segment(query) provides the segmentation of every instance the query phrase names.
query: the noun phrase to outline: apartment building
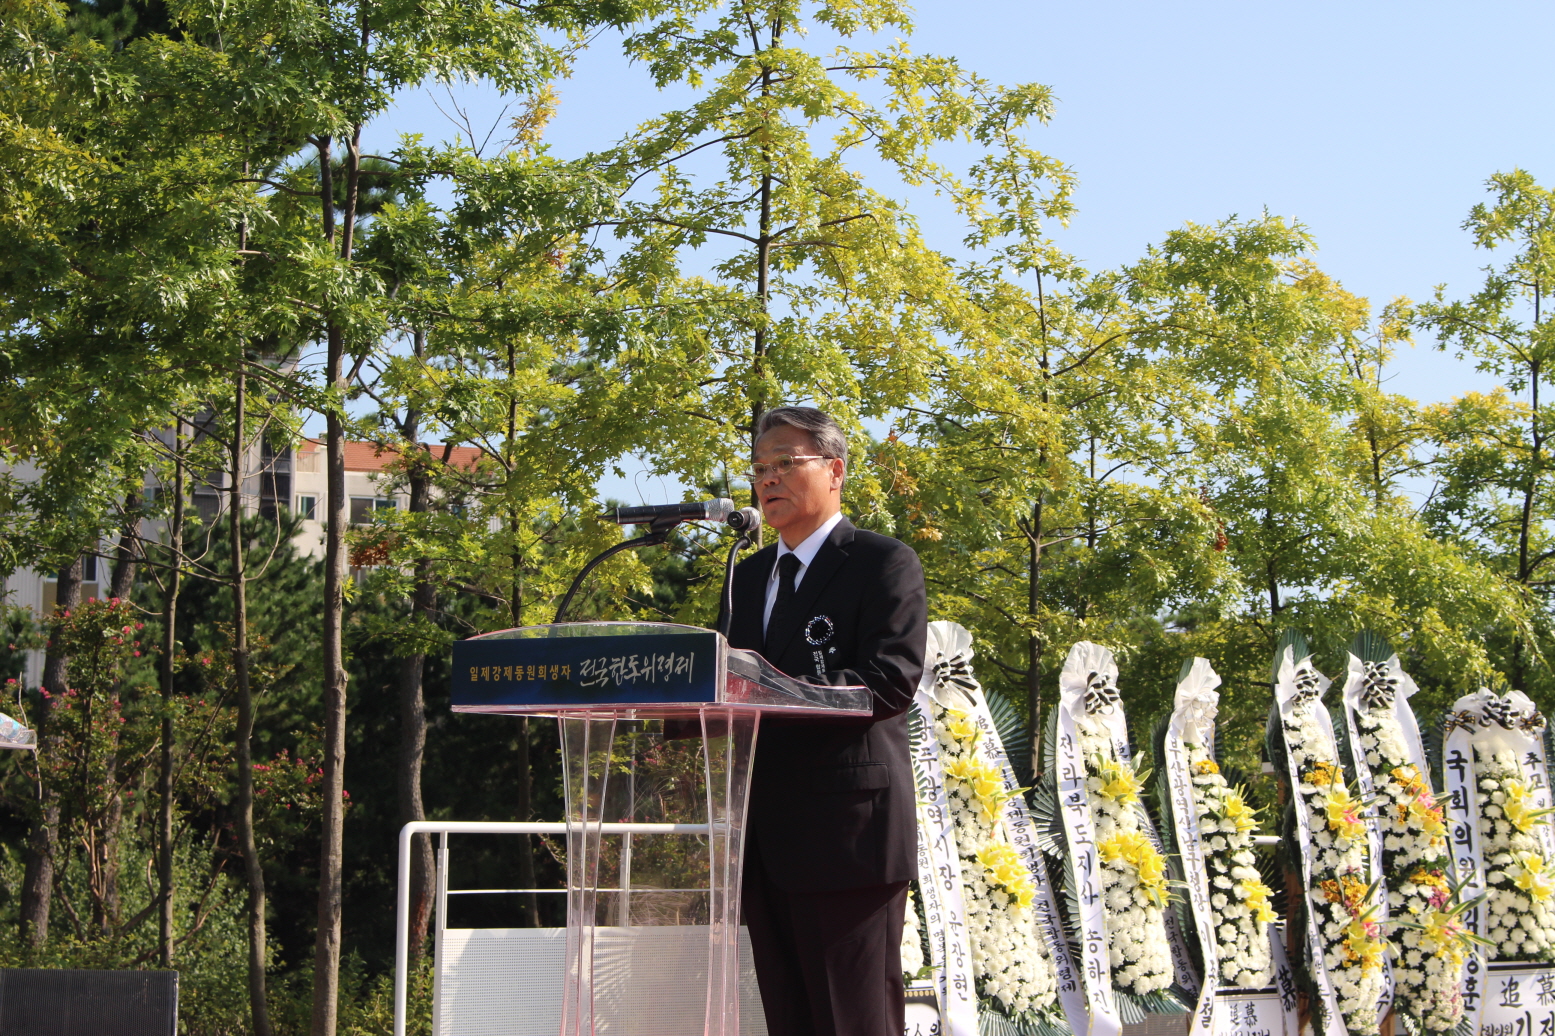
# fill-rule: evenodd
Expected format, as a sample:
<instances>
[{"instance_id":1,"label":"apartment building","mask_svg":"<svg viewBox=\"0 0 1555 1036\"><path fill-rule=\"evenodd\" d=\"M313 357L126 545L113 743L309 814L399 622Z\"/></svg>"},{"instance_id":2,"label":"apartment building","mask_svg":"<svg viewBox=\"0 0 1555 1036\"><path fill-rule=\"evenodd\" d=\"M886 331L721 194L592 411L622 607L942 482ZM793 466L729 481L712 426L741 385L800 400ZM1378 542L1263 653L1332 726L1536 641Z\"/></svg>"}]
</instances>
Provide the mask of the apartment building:
<instances>
[{"instance_id":1,"label":"apartment building","mask_svg":"<svg viewBox=\"0 0 1555 1036\"><path fill-rule=\"evenodd\" d=\"M303 518L294 542L300 554L321 558L324 550L324 517L327 495L324 443L317 439L303 439L296 447L276 451L267 442L250 450L249 469L243 478L242 495L244 512L273 518L284 508ZM380 451L373 444L348 442L345 447L346 487L349 520L352 525L367 524L376 510L408 507L408 493L392 491L386 469L398 459L394 451ZM23 605L40 617L54 609L56 575L23 568L4 578L3 589L5 603ZM225 474L194 480L188 504L206 523L218 518L228 510L230 496ZM116 540L110 535L99 544L97 555L87 555L83 562L82 599L100 596L108 587ZM480 452L472 447L454 447L449 461L459 467L474 467ZM42 652L30 654L24 676L30 686L41 682ZM36 469L21 465L12 474L24 481L38 477ZM160 523L148 523L141 535L157 537ZM155 494L158 486L148 482L147 494Z\"/></svg>"}]
</instances>

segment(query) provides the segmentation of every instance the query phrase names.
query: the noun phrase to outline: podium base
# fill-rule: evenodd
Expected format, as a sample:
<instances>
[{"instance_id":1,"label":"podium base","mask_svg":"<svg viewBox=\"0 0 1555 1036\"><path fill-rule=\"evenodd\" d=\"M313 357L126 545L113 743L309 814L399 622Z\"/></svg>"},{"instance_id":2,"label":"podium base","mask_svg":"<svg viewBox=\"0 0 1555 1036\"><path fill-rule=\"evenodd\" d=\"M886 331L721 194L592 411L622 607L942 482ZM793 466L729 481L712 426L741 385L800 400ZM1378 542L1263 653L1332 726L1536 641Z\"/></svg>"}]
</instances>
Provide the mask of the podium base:
<instances>
[{"instance_id":1,"label":"podium base","mask_svg":"<svg viewBox=\"0 0 1555 1036\"><path fill-rule=\"evenodd\" d=\"M433 1036L556 1036L560 1026L566 947L566 929L445 929L439 934ZM705 1022L709 932L706 926L595 927L594 1020L596 1036L682 1036L703 1031ZM742 927L740 934L740 1036L767 1036L750 955L749 938Z\"/></svg>"}]
</instances>

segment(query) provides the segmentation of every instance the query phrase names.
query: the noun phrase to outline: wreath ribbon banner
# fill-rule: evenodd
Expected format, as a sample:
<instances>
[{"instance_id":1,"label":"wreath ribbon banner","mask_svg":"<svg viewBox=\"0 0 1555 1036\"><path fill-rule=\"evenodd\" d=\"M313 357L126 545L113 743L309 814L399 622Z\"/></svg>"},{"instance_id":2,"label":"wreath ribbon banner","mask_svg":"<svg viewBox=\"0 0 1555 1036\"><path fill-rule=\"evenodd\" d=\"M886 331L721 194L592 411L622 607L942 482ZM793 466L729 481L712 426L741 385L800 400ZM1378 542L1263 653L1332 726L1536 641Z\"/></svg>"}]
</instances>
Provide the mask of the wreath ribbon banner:
<instances>
[{"instance_id":1,"label":"wreath ribbon banner","mask_svg":"<svg viewBox=\"0 0 1555 1036\"><path fill-rule=\"evenodd\" d=\"M958 623L938 621L930 623L925 678L919 692L925 716L930 715L928 695L941 707L961 711L979 728L983 754L1000 771L1004 790L1009 793L1000 810L1011 844L1032 876L1037 893L1032 906L1037 929L1051 956L1059 1004L1072 1030L1082 1032L1087 1016L1079 968L1071 954L1053 884L1036 842L1035 833L1022 793L982 689L971 670L972 634Z\"/></svg>"},{"instance_id":2,"label":"wreath ribbon banner","mask_svg":"<svg viewBox=\"0 0 1555 1036\"><path fill-rule=\"evenodd\" d=\"M1346 682L1341 693L1345 723L1361 796L1371 804L1366 807L1364 816L1370 847L1369 880L1382 883L1384 894L1378 897L1376 918L1385 925L1389 915L1389 898L1385 893L1383 831L1375 800L1377 796L1373 775L1365 757L1356 718L1358 712L1368 707L1369 692L1366 663L1352 653L1348 655ZM1404 733L1405 742L1410 758L1422 775L1429 772L1416 720L1407 700L1417 689L1413 681L1401 670L1396 653L1387 664L1397 687L1391 697L1390 706ZM1377 1018L1385 1017L1392 1004L1394 985L1391 960L1385 957L1383 963L1383 987L1378 1000Z\"/></svg>"},{"instance_id":3,"label":"wreath ribbon banner","mask_svg":"<svg viewBox=\"0 0 1555 1036\"><path fill-rule=\"evenodd\" d=\"M1091 1036L1120 1036L1122 1027L1112 992L1110 957L1102 898L1096 883L1101 870L1089 808L1086 765L1081 755L1077 716L1084 714L1086 695L1092 678L1110 667L1113 680L1116 673L1110 650L1083 642L1072 648L1060 676L1060 700L1057 714L1056 767L1058 802L1074 877L1083 965L1082 980L1089 1017L1085 1031Z\"/></svg>"},{"instance_id":4,"label":"wreath ribbon banner","mask_svg":"<svg viewBox=\"0 0 1555 1036\"><path fill-rule=\"evenodd\" d=\"M1175 984L1183 990L1188 991L1201 987L1201 980L1195 968L1176 911L1169 909L1164 912L1163 921L1173 962ZM1114 688L1111 698L1111 703L1098 714L1103 716L1112 738L1115 758L1124 762L1130 762L1135 758L1128 734L1126 717L1120 697ZM1165 856L1165 847L1153 819L1141 801L1136 807L1140 828L1157 852ZM1107 657L1110 670L1107 683L1114 684L1117 672L1109 650Z\"/></svg>"},{"instance_id":5,"label":"wreath ribbon banner","mask_svg":"<svg viewBox=\"0 0 1555 1036\"><path fill-rule=\"evenodd\" d=\"M1286 645L1281 655L1275 689L1276 702L1282 722L1291 715L1298 704L1304 704L1313 697L1318 726L1326 737L1331 753L1337 758L1331 720L1320 699L1332 683L1310 666L1310 655L1297 664L1292 646ZM1306 937L1312 962L1312 974L1324 1006L1323 1036L1348 1036L1332 982L1327 972L1322 936L1307 909ZM1286 765L1291 777L1303 886L1312 895L1311 825L1305 802L1296 786L1301 778L1288 736L1284 736ZM1303 669L1316 677L1315 696L1307 688L1297 688L1297 669Z\"/></svg>"},{"instance_id":6,"label":"wreath ribbon banner","mask_svg":"<svg viewBox=\"0 0 1555 1036\"><path fill-rule=\"evenodd\" d=\"M941 704L965 709L969 718L980 730L984 754L1000 771L1005 792L1009 793L1002 806L1002 817L1014 848L1032 876L1037 892L1033 905L1037 926L1054 967L1059 1002L1070 1027L1078 1033L1087 1016L1079 969L1074 962L1064 931L1054 886L1037 845L1025 800L981 687L971 671L971 634L957 623L931 623L931 647L937 633L949 652L941 652L941 662L934 667L939 679L935 693Z\"/></svg>"},{"instance_id":7,"label":"wreath ribbon banner","mask_svg":"<svg viewBox=\"0 0 1555 1036\"><path fill-rule=\"evenodd\" d=\"M1538 808L1548 808L1555 804L1550 787L1549 766L1545 751L1544 735L1546 720L1533 702L1522 691L1512 690L1505 698L1515 734L1515 740L1532 780L1534 801ZM1540 825L1540 838L1544 846L1546 859L1555 858L1555 826L1548 823Z\"/></svg>"},{"instance_id":8,"label":"wreath ribbon banner","mask_svg":"<svg viewBox=\"0 0 1555 1036\"><path fill-rule=\"evenodd\" d=\"M1470 902L1485 894L1487 889L1478 828L1478 795L1474 753L1475 735L1480 719L1482 703L1493 694L1484 689L1459 698L1448 715L1442 756L1444 788L1446 793L1445 811L1449 821L1450 854L1456 878L1461 884L1461 899ZM1481 952L1471 952L1465 955L1460 987L1464 1003L1464 1017L1475 1032L1479 1032L1479 1013L1482 997L1481 980L1486 963ZM1462 916L1466 927L1477 936L1481 933L1483 905L1469 907Z\"/></svg>"},{"instance_id":9,"label":"wreath ribbon banner","mask_svg":"<svg viewBox=\"0 0 1555 1036\"><path fill-rule=\"evenodd\" d=\"M1511 691L1503 698L1487 688L1459 697L1447 716L1443 752L1443 776L1447 794L1453 862L1465 901L1479 897L1488 891L1479 829L1476 754L1491 756L1504 751L1515 752L1529 776L1532 804L1539 809L1550 808L1552 801L1543 733L1546 721L1532 701L1520 691ZM1504 984L1508 977L1548 975L1549 969L1513 964L1491 964L1482 952L1467 954L1459 990L1464 1000L1464 1017L1473 1023L1474 1032L1492 1024L1513 1005L1493 1001L1492 972ZM1555 858L1555 831L1548 822L1538 825L1538 836L1546 859ZM1465 925L1477 935L1483 934L1483 906L1465 911Z\"/></svg>"},{"instance_id":10,"label":"wreath ribbon banner","mask_svg":"<svg viewBox=\"0 0 1555 1036\"><path fill-rule=\"evenodd\" d=\"M1204 971L1190 1032L1211 1036L1221 1031L1226 1011L1216 998L1220 965L1217 941L1211 909L1209 884L1185 743L1212 744L1214 718L1219 696L1215 689L1222 681L1205 658L1195 658L1188 677L1177 684L1165 739L1165 771L1172 808L1173 831L1183 868L1189 905L1199 941Z\"/></svg>"},{"instance_id":11,"label":"wreath ribbon banner","mask_svg":"<svg viewBox=\"0 0 1555 1036\"><path fill-rule=\"evenodd\" d=\"M917 790L919 889L924 911L932 967L941 1018L941 1032L948 1036L979 1036L976 996L964 905L961 893L962 881L952 815L938 753L928 689L921 683L910 709L909 725L911 758ZM932 685L932 674L926 673L924 683Z\"/></svg>"}]
</instances>

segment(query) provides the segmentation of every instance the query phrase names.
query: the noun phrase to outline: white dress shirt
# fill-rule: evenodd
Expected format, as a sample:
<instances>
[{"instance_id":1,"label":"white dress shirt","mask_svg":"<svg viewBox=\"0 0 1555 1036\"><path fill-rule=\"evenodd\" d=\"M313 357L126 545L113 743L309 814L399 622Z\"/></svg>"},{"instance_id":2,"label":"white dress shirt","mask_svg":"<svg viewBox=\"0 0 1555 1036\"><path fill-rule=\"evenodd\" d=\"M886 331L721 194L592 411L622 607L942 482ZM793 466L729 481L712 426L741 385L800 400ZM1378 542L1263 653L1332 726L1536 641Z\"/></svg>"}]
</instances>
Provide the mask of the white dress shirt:
<instances>
[{"instance_id":1,"label":"white dress shirt","mask_svg":"<svg viewBox=\"0 0 1555 1036\"><path fill-rule=\"evenodd\" d=\"M795 575L794 582L796 591L822 544L843 517L840 510L819 527L795 548L790 550L780 535L778 539L778 549L767 585L763 621L764 634L778 595L780 584L780 574L777 562L786 554L794 554L801 564Z\"/></svg>"}]
</instances>

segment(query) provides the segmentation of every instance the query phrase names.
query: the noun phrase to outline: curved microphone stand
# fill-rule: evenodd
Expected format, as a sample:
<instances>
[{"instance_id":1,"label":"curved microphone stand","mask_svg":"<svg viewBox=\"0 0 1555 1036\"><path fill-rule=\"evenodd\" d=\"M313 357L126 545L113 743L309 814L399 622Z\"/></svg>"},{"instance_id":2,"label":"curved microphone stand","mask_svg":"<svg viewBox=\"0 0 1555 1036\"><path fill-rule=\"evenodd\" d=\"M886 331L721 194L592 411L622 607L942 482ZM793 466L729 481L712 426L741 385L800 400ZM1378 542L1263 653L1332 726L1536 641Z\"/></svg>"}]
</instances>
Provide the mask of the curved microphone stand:
<instances>
[{"instance_id":1,"label":"curved microphone stand","mask_svg":"<svg viewBox=\"0 0 1555 1036\"><path fill-rule=\"evenodd\" d=\"M741 532L729 551L726 562L723 586L721 596L721 606L718 624L718 632L727 638L732 617L732 577L738 553L751 544L751 529L746 529Z\"/></svg>"},{"instance_id":2,"label":"curved microphone stand","mask_svg":"<svg viewBox=\"0 0 1555 1036\"><path fill-rule=\"evenodd\" d=\"M576 576L556 611L553 624L562 622L577 592L587 577L599 564L618 553L627 550L659 545L666 541L669 531L685 519L677 516L666 516L651 523L649 532L641 536L615 544L592 559ZM730 551L726 562L724 584L721 599L723 606L719 624L719 632L727 636L732 604L732 574L738 552L751 544L751 533L755 525L740 528L740 534Z\"/></svg>"},{"instance_id":3,"label":"curved microphone stand","mask_svg":"<svg viewBox=\"0 0 1555 1036\"><path fill-rule=\"evenodd\" d=\"M649 532L634 539L623 541L607 549L592 559L576 576L558 608L552 624L561 623L576 593L586 578L599 564L618 553L630 549L660 545L664 543L670 530L683 519L676 517L659 519L651 524Z\"/></svg>"}]
</instances>

